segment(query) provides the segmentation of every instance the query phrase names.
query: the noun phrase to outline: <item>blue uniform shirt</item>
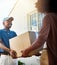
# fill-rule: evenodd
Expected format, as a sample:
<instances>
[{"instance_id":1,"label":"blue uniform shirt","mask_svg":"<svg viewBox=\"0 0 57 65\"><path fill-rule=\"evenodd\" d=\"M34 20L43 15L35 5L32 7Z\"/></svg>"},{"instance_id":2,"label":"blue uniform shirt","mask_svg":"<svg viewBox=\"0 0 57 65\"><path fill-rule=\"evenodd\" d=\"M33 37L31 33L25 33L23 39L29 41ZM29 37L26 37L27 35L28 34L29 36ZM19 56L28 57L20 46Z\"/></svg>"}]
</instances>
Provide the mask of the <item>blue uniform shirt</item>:
<instances>
[{"instance_id":1,"label":"blue uniform shirt","mask_svg":"<svg viewBox=\"0 0 57 65\"><path fill-rule=\"evenodd\" d=\"M3 29L1 30L0 31L0 40L2 40L3 44L4 45L8 48L10 48L9 42L9 38L10 39L18 35L13 31L4 29ZM0 53L5 51L1 49L0 48Z\"/></svg>"}]
</instances>

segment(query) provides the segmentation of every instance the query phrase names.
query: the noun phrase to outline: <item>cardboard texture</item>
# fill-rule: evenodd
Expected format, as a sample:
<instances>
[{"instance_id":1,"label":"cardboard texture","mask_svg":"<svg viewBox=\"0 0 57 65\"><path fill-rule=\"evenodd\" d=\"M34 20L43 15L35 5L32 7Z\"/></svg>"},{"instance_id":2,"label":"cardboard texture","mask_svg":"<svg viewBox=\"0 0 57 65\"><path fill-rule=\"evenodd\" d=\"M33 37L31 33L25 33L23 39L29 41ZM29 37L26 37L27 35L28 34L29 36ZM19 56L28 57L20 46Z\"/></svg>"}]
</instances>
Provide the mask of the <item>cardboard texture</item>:
<instances>
[{"instance_id":1,"label":"cardboard texture","mask_svg":"<svg viewBox=\"0 0 57 65\"><path fill-rule=\"evenodd\" d=\"M17 53L17 57L20 57L22 55L21 50L23 50L27 48L33 43L36 38L35 32L29 31L27 32L26 32L18 36L11 39L10 40L10 48L16 51ZM33 53L34 53L34 52L33 51Z\"/></svg>"}]
</instances>

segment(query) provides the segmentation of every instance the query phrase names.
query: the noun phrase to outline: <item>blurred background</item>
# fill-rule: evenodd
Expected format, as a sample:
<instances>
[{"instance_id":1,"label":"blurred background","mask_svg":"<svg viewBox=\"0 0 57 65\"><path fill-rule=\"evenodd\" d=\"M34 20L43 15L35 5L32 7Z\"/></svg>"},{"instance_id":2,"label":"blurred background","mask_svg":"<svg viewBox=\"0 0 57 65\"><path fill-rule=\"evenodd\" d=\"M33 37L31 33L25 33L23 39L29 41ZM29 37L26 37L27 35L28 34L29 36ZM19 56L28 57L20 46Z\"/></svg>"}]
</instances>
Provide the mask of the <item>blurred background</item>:
<instances>
[{"instance_id":1,"label":"blurred background","mask_svg":"<svg viewBox=\"0 0 57 65\"><path fill-rule=\"evenodd\" d=\"M3 23L2 25L3 19L4 18L8 16L10 16L14 17L14 20L13 25L11 29L12 29L19 35L27 31L35 31L36 32L36 36L39 31L42 23L42 19L44 15L37 12L37 9L35 7L35 2L36 4L37 0L0 0L0 29L4 28L3 27Z\"/></svg>"}]
</instances>

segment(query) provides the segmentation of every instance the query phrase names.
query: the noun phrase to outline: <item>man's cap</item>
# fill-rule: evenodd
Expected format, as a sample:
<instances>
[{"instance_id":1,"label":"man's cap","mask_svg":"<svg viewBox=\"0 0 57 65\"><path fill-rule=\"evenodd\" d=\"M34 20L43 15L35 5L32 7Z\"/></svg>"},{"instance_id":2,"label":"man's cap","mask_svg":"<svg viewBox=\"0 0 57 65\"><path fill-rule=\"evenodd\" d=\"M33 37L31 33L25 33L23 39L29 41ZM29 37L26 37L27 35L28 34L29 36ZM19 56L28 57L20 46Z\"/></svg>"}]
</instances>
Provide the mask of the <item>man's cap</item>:
<instances>
[{"instance_id":1,"label":"man's cap","mask_svg":"<svg viewBox=\"0 0 57 65\"><path fill-rule=\"evenodd\" d=\"M3 23L5 21L13 21L15 19L12 17L7 17L3 19Z\"/></svg>"}]
</instances>

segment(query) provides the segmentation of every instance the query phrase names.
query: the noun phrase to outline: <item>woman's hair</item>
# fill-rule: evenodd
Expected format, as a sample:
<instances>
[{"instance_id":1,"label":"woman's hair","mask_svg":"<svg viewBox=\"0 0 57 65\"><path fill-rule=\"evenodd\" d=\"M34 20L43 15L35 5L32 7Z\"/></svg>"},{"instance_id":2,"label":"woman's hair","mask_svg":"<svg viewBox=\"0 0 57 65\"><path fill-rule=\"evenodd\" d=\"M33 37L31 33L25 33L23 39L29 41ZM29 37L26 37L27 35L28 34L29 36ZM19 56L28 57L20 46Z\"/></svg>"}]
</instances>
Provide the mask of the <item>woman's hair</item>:
<instances>
[{"instance_id":1,"label":"woman's hair","mask_svg":"<svg viewBox=\"0 0 57 65\"><path fill-rule=\"evenodd\" d=\"M38 3L36 3L36 7L41 10L40 11L40 12L44 12L42 13L47 12L51 13L49 12L57 13L57 0L38 0Z\"/></svg>"},{"instance_id":2,"label":"woman's hair","mask_svg":"<svg viewBox=\"0 0 57 65\"><path fill-rule=\"evenodd\" d=\"M57 0L49 0L48 5L48 10L46 11L51 12L57 13Z\"/></svg>"}]
</instances>

